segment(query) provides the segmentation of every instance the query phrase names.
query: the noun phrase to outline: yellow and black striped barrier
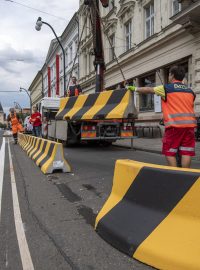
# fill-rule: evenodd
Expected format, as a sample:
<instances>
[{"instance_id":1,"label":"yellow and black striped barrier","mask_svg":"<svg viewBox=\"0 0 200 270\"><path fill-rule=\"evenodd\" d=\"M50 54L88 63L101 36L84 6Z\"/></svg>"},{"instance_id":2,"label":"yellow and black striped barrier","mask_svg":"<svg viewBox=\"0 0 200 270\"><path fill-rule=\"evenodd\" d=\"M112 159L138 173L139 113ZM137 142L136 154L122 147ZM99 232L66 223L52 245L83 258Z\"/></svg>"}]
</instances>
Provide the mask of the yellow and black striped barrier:
<instances>
[{"instance_id":1,"label":"yellow and black striped barrier","mask_svg":"<svg viewBox=\"0 0 200 270\"><path fill-rule=\"evenodd\" d=\"M87 94L81 95L74 97L61 98L59 111L56 116L56 120L68 120L66 119L75 120L87 120L110 119L119 119L126 118L130 115L135 117L137 114L134 103L134 97L132 92L124 89L125 90L113 90L105 91L98 93Z\"/></svg>"},{"instance_id":2,"label":"yellow and black striped barrier","mask_svg":"<svg viewBox=\"0 0 200 270\"><path fill-rule=\"evenodd\" d=\"M96 219L95 227L98 234L113 246L134 258L144 263L159 269L180 270L196 270L200 269L200 176L200 170L186 169L182 169L137 162L128 160L117 160L115 168L112 191L108 199Z\"/></svg>"},{"instance_id":3,"label":"yellow and black striped barrier","mask_svg":"<svg viewBox=\"0 0 200 270\"><path fill-rule=\"evenodd\" d=\"M71 172L71 168L67 161L65 160L63 151L63 147L61 143L59 143L52 141L28 135L22 134L20 132L18 140L21 147L26 151L28 156L35 161L36 165L40 167L42 172L45 174L49 174L54 172L56 170L62 170L62 172Z\"/></svg>"}]
</instances>

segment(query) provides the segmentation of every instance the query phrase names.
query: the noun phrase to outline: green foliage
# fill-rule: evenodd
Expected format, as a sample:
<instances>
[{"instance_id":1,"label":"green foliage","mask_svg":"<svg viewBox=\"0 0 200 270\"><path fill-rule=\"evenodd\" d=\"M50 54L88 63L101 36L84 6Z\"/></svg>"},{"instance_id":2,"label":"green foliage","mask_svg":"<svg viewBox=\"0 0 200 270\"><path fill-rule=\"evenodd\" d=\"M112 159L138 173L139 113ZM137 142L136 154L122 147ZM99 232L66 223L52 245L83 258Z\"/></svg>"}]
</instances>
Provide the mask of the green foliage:
<instances>
[{"instance_id":1,"label":"green foliage","mask_svg":"<svg viewBox=\"0 0 200 270\"><path fill-rule=\"evenodd\" d=\"M4 129L8 126L7 125L0 122L0 128Z\"/></svg>"}]
</instances>

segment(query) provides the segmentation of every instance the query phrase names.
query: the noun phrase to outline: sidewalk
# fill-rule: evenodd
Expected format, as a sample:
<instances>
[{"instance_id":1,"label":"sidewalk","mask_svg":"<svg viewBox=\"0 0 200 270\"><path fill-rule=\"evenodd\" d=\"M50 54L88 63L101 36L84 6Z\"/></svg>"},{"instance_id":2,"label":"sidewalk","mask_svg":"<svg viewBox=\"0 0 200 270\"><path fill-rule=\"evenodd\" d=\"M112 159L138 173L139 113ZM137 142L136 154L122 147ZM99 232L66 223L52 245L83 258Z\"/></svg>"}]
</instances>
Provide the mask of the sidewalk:
<instances>
[{"instance_id":1,"label":"sidewalk","mask_svg":"<svg viewBox=\"0 0 200 270\"><path fill-rule=\"evenodd\" d=\"M133 141L133 150L137 150L155 153L160 154L162 153L162 138L134 138ZM130 139L126 139L124 140L119 140L112 145L114 145L131 149L131 141ZM195 161L200 161L200 142L196 142L196 155L193 159L197 160Z\"/></svg>"}]
</instances>

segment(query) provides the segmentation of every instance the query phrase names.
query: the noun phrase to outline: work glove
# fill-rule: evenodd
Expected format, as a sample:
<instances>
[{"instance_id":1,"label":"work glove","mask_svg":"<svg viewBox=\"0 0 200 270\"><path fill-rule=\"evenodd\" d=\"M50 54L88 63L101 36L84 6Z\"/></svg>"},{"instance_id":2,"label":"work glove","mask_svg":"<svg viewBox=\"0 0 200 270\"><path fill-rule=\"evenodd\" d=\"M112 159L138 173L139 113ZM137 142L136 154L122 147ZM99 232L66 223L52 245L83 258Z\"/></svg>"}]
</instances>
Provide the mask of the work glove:
<instances>
[{"instance_id":1,"label":"work glove","mask_svg":"<svg viewBox=\"0 0 200 270\"><path fill-rule=\"evenodd\" d=\"M127 90L133 91L137 91L137 87L135 86L129 86L128 85Z\"/></svg>"}]
</instances>

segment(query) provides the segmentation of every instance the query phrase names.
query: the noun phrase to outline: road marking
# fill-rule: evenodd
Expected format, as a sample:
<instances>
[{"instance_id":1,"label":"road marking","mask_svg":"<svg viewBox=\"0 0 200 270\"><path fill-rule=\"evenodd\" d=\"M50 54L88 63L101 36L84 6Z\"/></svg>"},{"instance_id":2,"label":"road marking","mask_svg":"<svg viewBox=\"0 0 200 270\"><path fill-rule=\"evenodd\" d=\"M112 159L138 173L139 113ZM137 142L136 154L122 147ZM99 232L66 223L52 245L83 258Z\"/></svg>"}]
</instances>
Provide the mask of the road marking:
<instances>
[{"instance_id":1,"label":"road marking","mask_svg":"<svg viewBox=\"0 0 200 270\"><path fill-rule=\"evenodd\" d=\"M2 196L3 182L4 176L4 172L5 156L5 138L3 138L2 144L0 152L0 221L1 219L1 212Z\"/></svg>"},{"instance_id":2,"label":"road marking","mask_svg":"<svg viewBox=\"0 0 200 270\"><path fill-rule=\"evenodd\" d=\"M18 242L21 258L23 269L24 270L34 270L34 268L32 260L27 242L26 238L23 224L21 215L18 197L14 171L13 165L10 148L10 144L8 140L9 159L10 163L11 184L12 189L13 205L14 214L16 231Z\"/></svg>"}]
</instances>

